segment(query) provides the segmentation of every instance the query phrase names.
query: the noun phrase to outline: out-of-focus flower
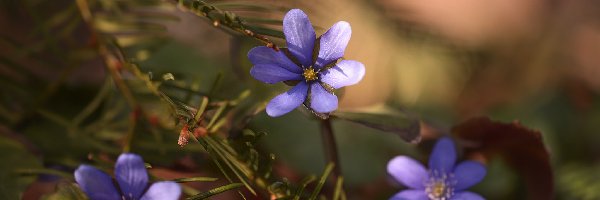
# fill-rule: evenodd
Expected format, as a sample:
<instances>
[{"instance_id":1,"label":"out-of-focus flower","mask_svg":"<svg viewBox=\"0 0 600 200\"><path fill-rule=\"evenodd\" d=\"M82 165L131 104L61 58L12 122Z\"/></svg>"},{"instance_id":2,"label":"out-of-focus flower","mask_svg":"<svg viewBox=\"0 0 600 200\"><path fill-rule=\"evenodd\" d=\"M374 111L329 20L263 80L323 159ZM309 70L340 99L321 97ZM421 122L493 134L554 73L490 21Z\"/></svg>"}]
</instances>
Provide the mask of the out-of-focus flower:
<instances>
[{"instance_id":1,"label":"out-of-focus flower","mask_svg":"<svg viewBox=\"0 0 600 200\"><path fill-rule=\"evenodd\" d=\"M148 187L148 174L142 159L139 155L128 153L120 155L115 165L115 176L118 186L113 183L113 181L109 175L92 166L86 165L80 165L75 172L75 179L79 186L88 196L92 200L170 200L177 200L181 194L181 188L177 183L169 181L156 182Z\"/></svg>"},{"instance_id":2,"label":"out-of-focus flower","mask_svg":"<svg viewBox=\"0 0 600 200\"><path fill-rule=\"evenodd\" d=\"M336 23L325 33L318 38L306 14L298 9L292 9L285 16L283 22L283 31L286 38L287 48L279 51L264 46L252 48L248 54L249 59L254 65L250 72L255 79L270 84L284 81L297 83L292 89L273 98L266 107L267 115L274 117L284 115L304 103L308 107L318 113L330 113L338 108L338 98L333 94L333 90L358 83L363 77L365 72L364 65L360 62L349 60L338 61L342 56L351 36L351 28L348 22L342 21Z\"/></svg>"},{"instance_id":3,"label":"out-of-focus flower","mask_svg":"<svg viewBox=\"0 0 600 200\"><path fill-rule=\"evenodd\" d=\"M486 169L482 164L472 161L464 161L455 166L456 158L455 146L453 142L450 138L444 137L437 142L429 159L429 170L419 163L411 158L404 156L398 156L394 158L388 163L387 170L396 180L410 189L399 192L389 199L396 200L480 200L485 199L474 192L464 191L468 188L480 182L486 176Z\"/></svg>"}]
</instances>

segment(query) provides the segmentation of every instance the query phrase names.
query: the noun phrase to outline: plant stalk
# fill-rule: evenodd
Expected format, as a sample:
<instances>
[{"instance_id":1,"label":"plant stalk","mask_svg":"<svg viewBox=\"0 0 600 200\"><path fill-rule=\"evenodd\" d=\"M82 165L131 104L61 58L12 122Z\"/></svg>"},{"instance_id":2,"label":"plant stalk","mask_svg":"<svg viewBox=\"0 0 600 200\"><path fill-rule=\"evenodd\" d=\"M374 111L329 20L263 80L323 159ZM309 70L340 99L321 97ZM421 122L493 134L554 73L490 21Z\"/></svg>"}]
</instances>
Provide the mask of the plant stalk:
<instances>
[{"instance_id":1,"label":"plant stalk","mask_svg":"<svg viewBox=\"0 0 600 200\"><path fill-rule=\"evenodd\" d=\"M323 143L323 147L325 152L326 163L334 163L334 167L332 175L334 181L338 179L341 175L341 165L339 161L338 155L338 151L334 133L333 130L332 123L330 118L321 120L321 130Z\"/></svg>"}]
</instances>

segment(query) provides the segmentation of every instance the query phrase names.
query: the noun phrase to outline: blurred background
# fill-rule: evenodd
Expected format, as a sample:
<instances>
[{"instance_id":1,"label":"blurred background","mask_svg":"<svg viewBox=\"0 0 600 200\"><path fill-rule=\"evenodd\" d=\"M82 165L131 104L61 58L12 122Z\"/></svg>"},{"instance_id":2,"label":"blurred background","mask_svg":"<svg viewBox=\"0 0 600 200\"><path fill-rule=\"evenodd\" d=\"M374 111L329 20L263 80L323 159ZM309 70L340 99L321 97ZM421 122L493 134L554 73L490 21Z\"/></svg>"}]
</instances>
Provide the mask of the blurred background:
<instances>
[{"instance_id":1,"label":"blurred background","mask_svg":"<svg viewBox=\"0 0 600 200\"><path fill-rule=\"evenodd\" d=\"M284 47L280 34L282 17L291 7L306 11L319 36L337 21L348 21L352 27L352 36L344 57L365 63L367 73L362 81L339 92L341 110L399 110L410 113L443 132L448 132L452 126L471 118L481 116L504 122L518 121L524 126L541 132L552 163L556 199L600 199L600 100L600 2L592 0L458 0L451 3L439 0L309 1L218 1L206 1L273 32L265 32L274 43ZM103 34L111 37L127 59L136 63L142 74L152 80L173 76L172 84L162 84L158 89L171 96L186 96L181 88L212 93L216 99L234 99L246 90L252 91L249 104L263 105L272 97L288 88L285 84L266 85L248 76L251 65L246 56L249 49L263 44L254 39L232 31L171 1L158 1L146 4L114 0L88 1L94 22L92 29L75 1L1 0L0 20L0 197L36 199L52 194L64 178L16 175L8 172L20 169L45 168L69 173L93 154L98 160L115 160L129 132L136 132L130 148L158 168L151 172L160 177L203 176L222 176L207 157L193 148L179 148L177 138L182 125L170 115L165 102L155 97L134 72L124 72L118 76L127 82L136 102L134 107L114 82L112 69L120 70L120 65L107 58L101 47ZM386 163L394 156L406 154L426 162L428 145L406 143L398 136L343 121L335 121L334 128L339 148L346 193L349 199L386 199L403 188L386 174ZM325 166L318 121L297 110L278 118L270 118L263 111L247 120L247 127L267 134L257 141L256 150L274 154L273 173L297 184L304 176L321 174ZM527 199L523 179L500 159L488 161L488 176L472 190L489 199ZM200 190L212 189L220 183L197 183L194 187ZM137 110L143 110L145 118L132 125ZM229 199L240 198L232 191L216 198ZM186 102L199 102L197 96L179 98ZM144 18L145 23L127 23ZM213 86L217 79L220 83L216 90Z\"/></svg>"}]
</instances>

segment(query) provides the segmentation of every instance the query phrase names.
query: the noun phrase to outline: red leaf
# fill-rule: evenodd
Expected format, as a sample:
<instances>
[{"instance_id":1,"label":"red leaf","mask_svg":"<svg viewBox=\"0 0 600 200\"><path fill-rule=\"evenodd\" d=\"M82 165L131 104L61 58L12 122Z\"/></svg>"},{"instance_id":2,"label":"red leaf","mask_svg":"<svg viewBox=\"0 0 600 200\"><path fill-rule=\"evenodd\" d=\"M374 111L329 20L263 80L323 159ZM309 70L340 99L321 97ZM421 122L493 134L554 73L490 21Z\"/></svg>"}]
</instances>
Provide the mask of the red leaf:
<instances>
[{"instance_id":1,"label":"red leaf","mask_svg":"<svg viewBox=\"0 0 600 200\"><path fill-rule=\"evenodd\" d=\"M541 133L524 127L519 122L506 123L495 122L486 117L473 118L452 128L452 132L458 139L470 145L465 145L466 155L473 156L483 156L483 160L491 160L491 158L498 156L505 160L524 180L528 190L529 199L542 200L553 199L554 195L553 173L551 168L549 154L544 145L542 140Z\"/></svg>"}]
</instances>

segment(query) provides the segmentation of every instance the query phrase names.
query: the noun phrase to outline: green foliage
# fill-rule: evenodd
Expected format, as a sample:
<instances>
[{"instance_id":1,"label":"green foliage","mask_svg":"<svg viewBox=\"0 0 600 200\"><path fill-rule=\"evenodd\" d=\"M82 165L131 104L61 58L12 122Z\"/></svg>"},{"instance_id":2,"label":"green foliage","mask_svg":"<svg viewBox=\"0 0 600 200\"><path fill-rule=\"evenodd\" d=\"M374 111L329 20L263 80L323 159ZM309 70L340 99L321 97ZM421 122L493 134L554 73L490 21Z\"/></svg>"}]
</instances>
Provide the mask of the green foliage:
<instances>
[{"instance_id":1,"label":"green foliage","mask_svg":"<svg viewBox=\"0 0 600 200\"><path fill-rule=\"evenodd\" d=\"M244 185L239 183L234 183L230 184L215 188L205 192L186 198L188 200L196 200L207 199L212 196L222 193L226 191L232 190L241 187L245 186Z\"/></svg>"},{"instance_id":2,"label":"green foliage","mask_svg":"<svg viewBox=\"0 0 600 200\"><path fill-rule=\"evenodd\" d=\"M85 194L76 184L72 183L60 183L57 188L56 192L43 198L43 200L63 200L67 199L72 200L87 200L89 199Z\"/></svg>"},{"instance_id":3,"label":"green foliage","mask_svg":"<svg viewBox=\"0 0 600 200\"><path fill-rule=\"evenodd\" d=\"M21 144L10 138L4 136L0 136L0 160L3 160L0 163L0 183L0 199L20 199L22 193L28 185L35 180L36 176L22 176L22 174L18 173L18 170L29 168L40 168L41 164L37 158L33 155Z\"/></svg>"},{"instance_id":4,"label":"green foliage","mask_svg":"<svg viewBox=\"0 0 600 200\"><path fill-rule=\"evenodd\" d=\"M317 196L322 188L333 169L335 165L336 164L330 163L326 166L326 167L324 172L319 180L315 189L309 198L310 200L314 200L318 197Z\"/></svg>"},{"instance_id":5,"label":"green foliage","mask_svg":"<svg viewBox=\"0 0 600 200\"><path fill-rule=\"evenodd\" d=\"M191 182L197 182L210 181L214 181L218 180L218 178L202 177L192 177L188 178L181 178L172 180L172 181L180 183Z\"/></svg>"},{"instance_id":6,"label":"green foliage","mask_svg":"<svg viewBox=\"0 0 600 200\"><path fill-rule=\"evenodd\" d=\"M204 1L198 0L178 0L180 6L184 7L199 16L203 16L209 19L215 27L225 26L227 31L234 34L242 34L253 38L264 43L268 46L275 47L275 44L268 39L265 35L281 38L285 37L284 36L281 30L274 29L259 24L266 22L273 22L270 20L264 20L253 18L248 22L241 17L230 11L225 10L228 9L239 9L259 11L268 11L279 10L283 11L289 9L283 8L269 8L269 6L262 6L254 4L240 3L220 3L210 4ZM249 22L255 23L251 25Z\"/></svg>"},{"instance_id":7,"label":"green foliage","mask_svg":"<svg viewBox=\"0 0 600 200\"><path fill-rule=\"evenodd\" d=\"M416 117L407 116L407 114L374 113L343 112L336 112L334 116L341 119L346 120L353 122L372 128L383 131L392 133L397 135L401 138L408 142L417 143L420 139L420 121L415 118Z\"/></svg>"},{"instance_id":8,"label":"green foliage","mask_svg":"<svg viewBox=\"0 0 600 200\"><path fill-rule=\"evenodd\" d=\"M573 164L565 166L558 170L557 188L565 195L561 198L570 199L578 199L585 200L600 199L600 183L597 181L600 179L599 166L586 166Z\"/></svg>"},{"instance_id":9,"label":"green foliage","mask_svg":"<svg viewBox=\"0 0 600 200\"><path fill-rule=\"evenodd\" d=\"M283 43L282 21L279 16L290 8L264 2L179 0L85 0L67 1L14 0L0 2L3 17L0 36L0 186L0 199L19 199L26 188L40 175L51 175L60 179L53 193L45 195L42 199L87 199L74 182L71 171L84 162L105 169L112 168L116 157L123 152L139 153L156 169L169 171L166 175L150 172L153 180L171 180L181 183L188 199L207 199L223 193L233 194L240 198L315 199L346 199L346 194L361 197L359 192L380 194L368 196L385 198L393 189L386 178L385 165L391 156L415 154L414 144L432 139L421 135L423 122L419 118L443 118L449 123L470 115L449 109L436 108L417 117L388 107L376 112L335 112L331 114L342 165L342 175L332 180L333 166L324 162L318 124L312 113L295 111L280 118L268 118L263 112L267 100L283 89L283 85L260 85L248 75L247 49L258 44L276 48ZM600 199L597 167L587 162L576 165L562 164L593 158L598 152L596 146L599 137L585 135L596 130L600 112L595 93L591 92L591 107L571 108L571 94L552 94L510 109L500 107L492 116L505 122L520 118L529 127L541 128L542 132L534 135L537 149L545 153L549 146L552 158L544 157L544 167L535 167L521 177L529 177L537 171L552 172L550 167L558 167L556 187L562 199ZM223 44L202 46L203 50L227 49L230 57L211 57L194 50L191 44L171 38L173 31L189 31L185 28L170 30L183 14L191 14L230 37ZM549 193L551 176L522 181L515 177L510 166L498 166L490 161L490 179L474 189L493 198L513 198L527 193L521 182L544 186L540 193ZM507 56L488 58L495 51L466 49L454 46L449 56L467 54L489 63L475 63L503 66L507 63L491 63ZM462 140L466 154L475 148L489 147L490 154L505 151L508 147ZM362 4L356 18L368 20L371 10ZM522 156L525 151L520 149L502 155L520 156L521 160L534 161L533 156ZM452 74L463 81L479 71L469 67L469 72ZM378 23L372 21L369 36L380 36ZM211 35L191 35L199 40L213 40ZM426 32L420 29L410 31L413 38ZM447 131L451 125L441 123L441 132ZM512 131L497 131L495 135L507 135ZM461 99L463 94L459 91L451 97ZM521 133L509 138L520 141ZM490 136L492 131L485 130L481 135ZM430 148L426 141L421 149ZM365 34L355 28L356 35ZM428 35L418 40L435 37ZM500 140L489 139L491 144ZM193 182L203 182L199 187Z\"/></svg>"}]
</instances>

